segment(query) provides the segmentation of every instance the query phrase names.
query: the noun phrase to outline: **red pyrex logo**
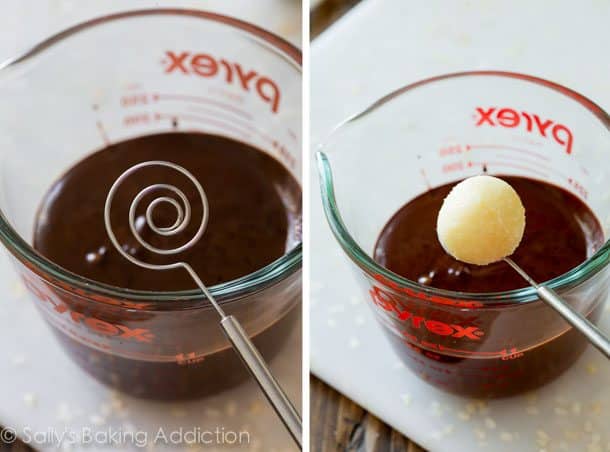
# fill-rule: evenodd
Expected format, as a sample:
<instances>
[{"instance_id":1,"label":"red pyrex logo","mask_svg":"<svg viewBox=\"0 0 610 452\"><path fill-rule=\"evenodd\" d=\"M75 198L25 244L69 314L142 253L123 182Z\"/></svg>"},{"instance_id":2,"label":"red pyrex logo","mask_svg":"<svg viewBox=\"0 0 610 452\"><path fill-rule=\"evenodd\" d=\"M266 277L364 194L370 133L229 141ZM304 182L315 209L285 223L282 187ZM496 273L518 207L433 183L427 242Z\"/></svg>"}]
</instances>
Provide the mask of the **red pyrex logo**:
<instances>
[{"instance_id":1,"label":"red pyrex logo","mask_svg":"<svg viewBox=\"0 0 610 452\"><path fill-rule=\"evenodd\" d=\"M545 138L549 138L547 131L557 144L563 146L567 154L571 154L573 142L573 135L571 131L567 126L557 123L550 119L542 120L538 115L525 112L519 112L511 108L481 107L476 107L476 113L477 127L485 125L492 127L500 126L507 128L518 128L522 122L525 128L528 132L536 132Z\"/></svg>"},{"instance_id":2,"label":"red pyrex logo","mask_svg":"<svg viewBox=\"0 0 610 452\"><path fill-rule=\"evenodd\" d=\"M386 311L394 313L399 320L410 323L413 328L420 329L423 327L433 334L444 336L450 336L456 338L463 338L478 341L484 333L475 326L462 326L454 324L450 324L436 320L428 319L422 316L415 315L392 300L390 295L386 293L374 285L370 292L371 298L375 304Z\"/></svg>"},{"instance_id":3,"label":"red pyrex logo","mask_svg":"<svg viewBox=\"0 0 610 452\"><path fill-rule=\"evenodd\" d=\"M39 286L34 282L25 277L23 279L25 286L41 301L49 303L57 314L68 316L75 324L82 325L95 332L107 336L119 337L121 339L133 340L140 342L151 343L155 336L147 329L133 329L121 324L115 324L92 317L83 314L72 310L49 290L41 285Z\"/></svg>"},{"instance_id":4,"label":"red pyrex logo","mask_svg":"<svg viewBox=\"0 0 610 452\"><path fill-rule=\"evenodd\" d=\"M271 78L264 76L253 70L246 70L238 63L216 58L207 53L199 53L193 54L187 51L180 52L166 51L166 58L162 61L166 64L165 73L179 73L185 75L194 75L207 78L222 77L229 84L235 84L241 87L246 92L255 92L264 102L269 104L273 113L277 113L279 108L281 94L278 85Z\"/></svg>"}]
</instances>

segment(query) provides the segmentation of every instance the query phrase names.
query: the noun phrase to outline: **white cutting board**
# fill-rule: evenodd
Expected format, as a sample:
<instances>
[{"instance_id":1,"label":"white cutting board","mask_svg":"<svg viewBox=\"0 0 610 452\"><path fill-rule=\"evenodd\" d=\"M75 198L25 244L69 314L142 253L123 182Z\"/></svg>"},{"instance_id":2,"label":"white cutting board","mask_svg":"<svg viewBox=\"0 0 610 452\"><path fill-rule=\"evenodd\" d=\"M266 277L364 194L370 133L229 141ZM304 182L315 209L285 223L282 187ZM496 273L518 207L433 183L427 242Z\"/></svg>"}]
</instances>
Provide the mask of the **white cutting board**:
<instances>
[{"instance_id":1,"label":"white cutting board","mask_svg":"<svg viewBox=\"0 0 610 452\"><path fill-rule=\"evenodd\" d=\"M462 70L495 69L523 72L557 81L595 100L607 111L610 107L610 60L608 56L610 12L610 1L564 1L548 2L516 1L366 0L315 41L311 53L311 118L312 148L336 123L397 87L434 75ZM320 206L317 174L311 174L311 275L311 367L313 373L419 444L433 451L555 451L610 451L610 364L591 348L563 377L533 394L483 404L441 392L422 382L403 366L391 350L354 280L349 263L331 235ZM601 328L610 333L610 312L605 310Z\"/></svg>"},{"instance_id":2,"label":"white cutting board","mask_svg":"<svg viewBox=\"0 0 610 452\"><path fill-rule=\"evenodd\" d=\"M191 403L167 404L139 400L114 393L88 376L69 360L60 348L15 275L3 249L0 253L0 291L3 295L0 317L3 354L0 364L0 425L15 428L22 438L37 436L37 441L29 444L39 450L224 450L248 450L248 445L230 446L228 432L249 432L249 450L272 451L295 451L296 447L254 383L250 382L216 396ZM158 6L191 7L211 10L247 20L299 44L301 39L301 3L293 0L257 0L256 4L248 0L174 0L170 1L124 0L3 0L0 18L0 60L7 58L17 51L28 47L47 35L82 20L120 10ZM293 401L301 407L301 329L296 328L281 353L271 364L272 369ZM87 429L101 434L97 445L70 444L77 435L84 435L86 441ZM141 441L151 443L162 427L169 442L185 440L165 448L161 437L155 445L136 447ZM199 446L186 444L189 431L197 432L201 439ZM217 427L225 432L225 442L221 438L216 446L203 443L215 439ZM62 443L50 436L67 432ZM183 434L169 437L182 426ZM243 434L243 442L247 444L248 436ZM51 438L46 445L40 441ZM214 432L212 438L206 431Z\"/></svg>"}]
</instances>

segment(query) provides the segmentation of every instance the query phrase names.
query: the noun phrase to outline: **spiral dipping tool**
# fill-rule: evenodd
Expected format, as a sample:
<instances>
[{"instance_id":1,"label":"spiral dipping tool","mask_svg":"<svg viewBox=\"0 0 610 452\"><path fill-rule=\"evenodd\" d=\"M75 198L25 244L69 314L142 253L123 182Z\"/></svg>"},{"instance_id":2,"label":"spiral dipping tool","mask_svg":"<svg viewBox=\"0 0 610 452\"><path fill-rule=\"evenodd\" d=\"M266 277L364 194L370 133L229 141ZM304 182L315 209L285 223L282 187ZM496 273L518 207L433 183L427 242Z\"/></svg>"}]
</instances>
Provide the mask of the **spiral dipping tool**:
<instances>
[{"instance_id":1,"label":"spiral dipping tool","mask_svg":"<svg viewBox=\"0 0 610 452\"><path fill-rule=\"evenodd\" d=\"M209 217L209 205L204 189L197 179L183 167L167 161L147 161L130 167L117 178L108 192L104 209L104 220L107 233L114 247L124 258L136 265L153 270L165 270L181 268L187 271L221 318L220 325L232 346L239 356L298 445L302 448L302 422L299 414L270 371L264 360L235 317L227 315L191 266L185 262L177 262L166 264L151 264L138 259L124 250L114 234L110 218L112 203L114 197L121 184L132 174L144 168L156 166L165 167L183 174L195 187L199 195L203 211L200 225L196 233L189 241L178 247L170 249L161 249L152 245L143 239L136 226L136 212L140 203L145 196L160 190L172 192L181 201L169 196L159 196L149 203L145 212L146 223L153 232L162 236L173 236L185 230L191 220L191 206L187 197L183 191L172 185L159 183L150 185L142 189L132 201L129 210L129 225L131 232L140 245L154 253L166 256L177 254L189 248L202 237L206 229ZM155 208L163 204L168 204L175 209L177 216L175 222L169 226L159 226L155 224L153 216Z\"/></svg>"}]
</instances>

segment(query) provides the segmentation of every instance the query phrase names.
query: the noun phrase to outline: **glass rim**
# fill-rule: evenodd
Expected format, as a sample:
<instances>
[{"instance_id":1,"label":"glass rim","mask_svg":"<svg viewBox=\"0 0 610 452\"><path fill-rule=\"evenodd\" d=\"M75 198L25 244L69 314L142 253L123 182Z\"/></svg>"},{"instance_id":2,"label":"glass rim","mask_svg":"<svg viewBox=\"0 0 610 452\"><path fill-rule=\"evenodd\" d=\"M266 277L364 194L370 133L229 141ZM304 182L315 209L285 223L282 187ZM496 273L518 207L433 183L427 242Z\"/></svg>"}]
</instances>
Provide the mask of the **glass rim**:
<instances>
[{"instance_id":1,"label":"glass rim","mask_svg":"<svg viewBox=\"0 0 610 452\"><path fill-rule=\"evenodd\" d=\"M43 256L24 240L21 236L10 224L4 212L0 208L0 240L12 254L31 270L49 282L70 289L77 289L96 296L94 301L103 302L107 300L123 299L135 302L198 302L206 299L199 289L179 291L149 291L128 289L102 283L80 276L65 269ZM23 52L0 63L0 76L3 71L28 60L56 44L81 32L110 22L146 16L178 16L196 18L222 24L260 40L272 51L302 72L302 53L298 48L284 39L257 26L239 19L207 11L175 8L156 8L125 11L101 16L74 25L54 34ZM299 270L302 263L302 244L300 240L296 245L282 256L264 267L247 275L209 287L210 291L221 304L276 284Z\"/></svg>"},{"instance_id":2,"label":"glass rim","mask_svg":"<svg viewBox=\"0 0 610 452\"><path fill-rule=\"evenodd\" d=\"M482 306L504 304L508 305L529 303L539 299L534 288L530 287L498 292L474 293L432 288L398 275L379 264L361 248L345 226L336 201L332 168L329 157L324 151L337 132L396 98L417 88L430 85L440 81L468 77L500 77L520 80L548 88L575 101L595 116L610 132L610 116L599 106L589 99L572 90L554 82L533 76L513 72L485 70L456 72L432 77L403 86L380 98L361 111L349 117L334 127L322 142L318 145L316 154L323 208L333 234L346 254L359 268L372 277L379 275L391 283L431 298L441 297L456 301L465 300L473 301ZM563 274L543 283L554 290L562 290L582 283L589 279L610 263L610 237L599 250L579 265Z\"/></svg>"}]
</instances>

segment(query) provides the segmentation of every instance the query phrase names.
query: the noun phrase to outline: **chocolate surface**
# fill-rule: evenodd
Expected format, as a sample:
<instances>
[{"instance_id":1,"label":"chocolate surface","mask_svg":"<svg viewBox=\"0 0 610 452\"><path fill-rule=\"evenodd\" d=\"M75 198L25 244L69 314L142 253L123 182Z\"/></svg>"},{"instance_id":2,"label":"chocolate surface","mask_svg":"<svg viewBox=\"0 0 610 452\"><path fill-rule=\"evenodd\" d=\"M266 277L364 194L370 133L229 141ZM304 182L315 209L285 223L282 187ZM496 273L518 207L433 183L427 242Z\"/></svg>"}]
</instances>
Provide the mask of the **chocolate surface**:
<instances>
[{"instance_id":1,"label":"chocolate surface","mask_svg":"<svg viewBox=\"0 0 610 452\"><path fill-rule=\"evenodd\" d=\"M448 255L441 246L436 233L436 220L443 201L455 183L434 188L414 199L402 207L390 220L381 232L374 251L374 259L388 269L407 278L435 288L475 293L511 290L527 286L525 281L503 261L484 266L471 265L460 262ZM598 221L586 205L576 196L561 188L542 182L520 177L501 177L515 189L521 198L526 214L526 224L523 239L512 257L534 280L542 282L561 275L585 261L603 242L603 233Z\"/></svg>"},{"instance_id":2,"label":"chocolate surface","mask_svg":"<svg viewBox=\"0 0 610 452\"><path fill-rule=\"evenodd\" d=\"M140 245L128 229L128 209L132 200L142 188L155 183L173 184L182 189L188 197L193 208L193 217L188 228L175 237L159 237L146 225L144 215L147 204L155 197L170 192L157 192L144 198L137 212L136 226L146 240L162 249L173 248L186 242L195 234L201 220L201 202L193 185L182 175L167 168L146 168L130 176L120 188L114 200L111 217L115 234L125 250L144 262L161 263L183 260L191 264L203 281L209 286L239 278L262 268L280 257L300 240L301 190L296 180L277 160L248 145L222 137L195 133L166 133L142 137L114 144L89 156L67 171L49 190L41 205L34 230L34 247L45 256L69 271L96 281L124 288L143 290L173 291L194 288L194 283L183 269L164 271L147 270L130 263L115 250L106 234L103 218L104 203L111 185L123 171L138 163L149 160L166 160L184 167L202 184L209 202L209 222L203 238L190 249L178 255L160 258ZM155 209L154 221L159 226L170 226L176 218L175 210L166 204Z\"/></svg>"}]
</instances>

